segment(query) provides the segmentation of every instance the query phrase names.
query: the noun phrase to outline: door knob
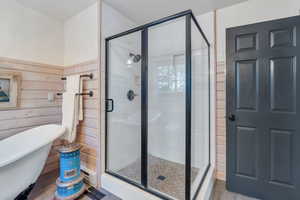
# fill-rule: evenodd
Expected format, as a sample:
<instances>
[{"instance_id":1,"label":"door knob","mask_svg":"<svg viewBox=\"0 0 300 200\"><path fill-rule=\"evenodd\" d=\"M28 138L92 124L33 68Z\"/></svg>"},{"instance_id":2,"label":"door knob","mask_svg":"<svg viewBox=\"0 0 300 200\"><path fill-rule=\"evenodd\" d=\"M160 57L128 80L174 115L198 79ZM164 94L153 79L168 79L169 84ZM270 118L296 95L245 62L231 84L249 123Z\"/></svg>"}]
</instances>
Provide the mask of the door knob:
<instances>
[{"instance_id":1,"label":"door knob","mask_svg":"<svg viewBox=\"0 0 300 200\"><path fill-rule=\"evenodd\" d=\"M228 116L228 119L231 121L235 121L235 115L231 114Z\"/></svg>"}]
</instances>

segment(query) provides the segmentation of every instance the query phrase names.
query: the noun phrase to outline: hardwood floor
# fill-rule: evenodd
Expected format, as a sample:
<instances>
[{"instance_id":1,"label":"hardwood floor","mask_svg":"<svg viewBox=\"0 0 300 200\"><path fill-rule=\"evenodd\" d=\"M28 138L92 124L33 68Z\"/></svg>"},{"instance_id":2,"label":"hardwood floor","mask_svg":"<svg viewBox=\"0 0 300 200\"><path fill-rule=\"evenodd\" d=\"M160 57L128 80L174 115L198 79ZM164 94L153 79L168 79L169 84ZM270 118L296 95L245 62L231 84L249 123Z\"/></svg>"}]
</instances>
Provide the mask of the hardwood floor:
<instances>
[{"instance_id":1,"label":"hardwood floor","mask_svg":"<svg viewBox=\"0 0 300 200\"><path fill-rule=\"evenodd\" d=\"M257 200L259 199L249 197L239 194L227 191L225 185L225 183L226 182L217 180L214 187L214 191L211 200Z\"/></svg>"},{"instance_id":2,"label":"hardwood floor","mask_svg":"<svg viewBox=\"0 0 300 200\"><path fill-rule=\"evenodd\" d=\"M56 180L59 175L58 170L56 170L39 177L39 178L33 190L29 196L29 200L55 200L54 193L55 195L56 187L55 182ZM104 190L100 190L102 193L106 195L105 197L100 200L120 200L119 198L115 196ZM87 196L89 195L83 195L76 200L93 200Z\"/></svg>"}]
</instances>

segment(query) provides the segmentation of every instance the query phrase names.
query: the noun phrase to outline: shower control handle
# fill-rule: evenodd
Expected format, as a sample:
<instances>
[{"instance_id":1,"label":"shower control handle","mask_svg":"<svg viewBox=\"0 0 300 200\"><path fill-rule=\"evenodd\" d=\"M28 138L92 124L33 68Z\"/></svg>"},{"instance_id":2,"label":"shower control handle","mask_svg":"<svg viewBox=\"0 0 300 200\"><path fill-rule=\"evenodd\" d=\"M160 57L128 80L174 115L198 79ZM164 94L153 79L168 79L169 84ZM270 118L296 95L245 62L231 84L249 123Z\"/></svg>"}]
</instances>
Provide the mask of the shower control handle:
<instances>
[{"instance_id":1,"label":"shower control handle","mask_svg":"<svg viewBox=\"0 0 300 200\"><path fill-rule=\"evenodd\" d=\"M127 98L129 101L133 101L136 96L138 96L133 90L129 90L127 93Z\"/></svg>"},{"instance_id":2,"label":"shower control handle","mask_svg":"<svg viewBox=\"0 0 300 200\"><path fill-rule=\"evenodd\" d=\"M112 99L107 99L106 102L106 112L113 112L114 110L114 100Z\"/></svg>"}]
</instances>

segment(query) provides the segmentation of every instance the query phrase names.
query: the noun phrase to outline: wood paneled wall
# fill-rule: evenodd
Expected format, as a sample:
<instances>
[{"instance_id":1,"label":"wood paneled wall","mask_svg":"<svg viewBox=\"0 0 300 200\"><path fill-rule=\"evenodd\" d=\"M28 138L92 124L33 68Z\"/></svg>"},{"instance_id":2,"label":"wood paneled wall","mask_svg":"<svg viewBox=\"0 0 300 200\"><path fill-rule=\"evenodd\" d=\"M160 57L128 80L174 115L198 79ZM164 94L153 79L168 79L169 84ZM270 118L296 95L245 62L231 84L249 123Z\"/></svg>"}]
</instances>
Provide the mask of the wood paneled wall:
<instances>
[{"instance_id":1,"label":"wood paneled wall","mask_svg":"<svg viewBox=\"0 0 300 200\"><path fill-rule=\"evenodd\" d=\"M93 91L95 95L92 97L84 96L84 119L78 127L78 131L77 142L83 145L82 154L82 164L91 170L96 171L97 147L98 115L98 99L99 95L98 88L98 62L95 60L68 67L63 67L43 64L5 58L0 58L0 70L7 72L17 72L21 74L21 88L19 96L19 100L20 104L19 108L10 110L0 110L0 139L5 138L34 127L46 124L60 124L62 117L62 110L61 108L62 100L60 96L56 96L55 101L51 102L48 101L48 92L52 92L55 94L64 90L64 83L61 79L62 76L77 74L81 74L94 73L94 80L84 79L84 92ZM56 140L53 145L44 169L43 174L59 169L59 156L57 150L62 143L62 140Z\"/></svg>"},{"instance_id":2,"label":"wood paneled wall","mask_svg":"<svg viewBox=\"0 0 300 200\"><path fill-rule=\"evenodd\" d=\"M52 102L48 102L48 92L52 92L55 94L63 90L63 83L60 79L63 74L63 67L43 64L30 62L19 60L4 58L0 58L0 72L16 72L21 74L21 87L18 98L19 106L17 109L5 110L0 110L0 139L5 138L34 127L47 124L57 124L61 123L61 99L57 98ZM58 157L56 152L52 150L46 165L44 172L48 172L58 167ZM61 143L57 140L54 145L54 149Z\"/></svg>"},{"instance_id":3,"label":"wood paneled wall","mask_svg":"<svg viewBox=\"0 0 300 200\"><path fill-rule=\"evenodd\" d=\"M81 151L81 157L82 165L86 167L91 170L96 171L96 166L98 144L97 137L98 131L99 129L98 124L100 120L98 115L99 103L99 86L98 88L99 82L98 62L97 60L91 61L79 64L72 66L66 68L64 72L65 75L80 74L86 74L93 73L94 77L92 80L85 78L83 82L83 88L85 92L94 91L94 97L84 96L84 120L79 124L78 129L77 142L81 144L83 147Z\"/></svg>"},{"instance_id":4,"label":"wood paneled wall","mask_svg":"<svg viewBox=\"0 0 300 200\"><path fill-rule=\"evenodd\" d=\"M217 65L217 73L216 80L217 78L216 94L217 98L216 103L216 114L217 122L216 120L217 125L216 130L216 150L217 156L216 158L217 176L218 179L225 180L226 174L226 121L225 117L226 109L226 83L225 79L226 71L225 72L226 68L225 62L218 62Z\"/></svg>"}]
</instances>

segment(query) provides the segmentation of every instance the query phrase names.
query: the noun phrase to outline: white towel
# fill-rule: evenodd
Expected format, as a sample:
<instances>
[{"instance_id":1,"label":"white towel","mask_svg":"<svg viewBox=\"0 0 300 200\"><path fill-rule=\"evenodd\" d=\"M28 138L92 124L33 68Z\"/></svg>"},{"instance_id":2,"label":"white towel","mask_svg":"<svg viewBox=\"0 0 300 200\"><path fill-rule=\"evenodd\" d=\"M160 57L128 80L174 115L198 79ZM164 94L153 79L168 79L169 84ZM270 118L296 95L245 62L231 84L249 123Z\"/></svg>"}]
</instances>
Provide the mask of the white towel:
<instances>
[{"instance_id":1,"label":"white towel","mask_svg":"<svg viewBox=\"0 0 300 200\"><path fill-rule=\"evenodd\" d=\"M74 142L76 138L77 128L77 126L80 120L83 120L82 95L75 95L78 93L82 93L82 80L80 79L80 75L71 75L73 76L68 76L66 82L66 90L63 95L62 112L63 116L62 121L62 125L66 128L66 132L64 136L64 140L65 139L70 143Z\"/></svg>"}]
</instances>

